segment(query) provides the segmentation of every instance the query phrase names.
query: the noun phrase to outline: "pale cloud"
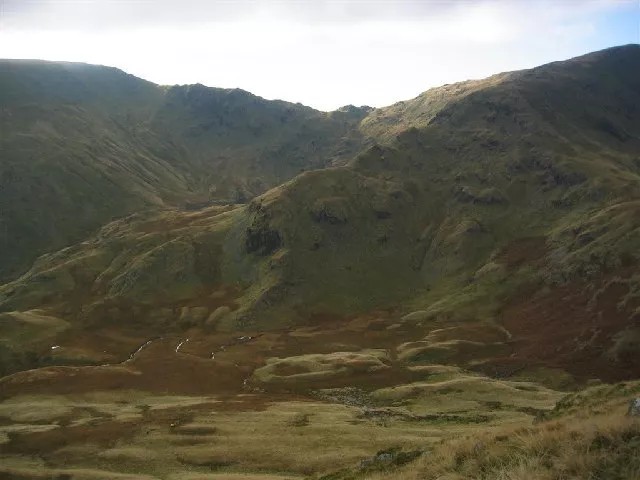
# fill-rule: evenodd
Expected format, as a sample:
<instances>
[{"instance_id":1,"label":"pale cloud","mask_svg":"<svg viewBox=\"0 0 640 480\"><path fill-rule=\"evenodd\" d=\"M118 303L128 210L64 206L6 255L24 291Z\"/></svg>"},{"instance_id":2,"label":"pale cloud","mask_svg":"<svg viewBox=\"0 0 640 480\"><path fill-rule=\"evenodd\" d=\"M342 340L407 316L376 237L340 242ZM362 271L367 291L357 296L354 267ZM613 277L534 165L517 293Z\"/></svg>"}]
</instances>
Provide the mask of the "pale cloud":
<instances>
[{"instance_id":1,"label":"pale cloud","mask_svg":"<svg viewBox=\"0 0 640 480\"><path fill-rule=\"evenodd\" d=\"M434 19L452 12L484 7L517 8L528 6L549 11L588 9L635 1L631 0L407 0L178 0L0 0L0 6L3 10L2 20L9 26L37 25L42 28L64 29L68 28L93 30L103 28L158 25L165 26L229 21L271 15L283 20L301 22L306 24L374 21L380 19L397 21L423 19Z\"/></svg>"},{"instance_id":2,"label":"pale cloud","mask_svg":"<svg viewBox=\"0 0 640 480\"><path fill-rule=\"evenodd\" d=\"M524 4L526 0L511 0L507 2L495 0L273 0L114 0L0 0L3 10L2 20L8 29L28 25L51 29L75 29L88 30L152 26L169 26L234 21L240 19L274 17L284 21L299 22L307 25L325 23L354 23L372 21L380 19L398 21L421 19L433 19L457 10L497 3ZM577 0L580 4L593 2Z\"/></svg>"},{"instance_id":3,"label":"pale cloud","mask_svg":"<svg viewBox=\"0 0 640 480\"><path fill-rule=\"evenodd\" d=\"M201 83L211 86L243 88L264 97L298 101L322 109L332 109L348 103L379 106L414 96L432 86L531 66L584 53L584 42L597 34L596 17L625 3L611 0L587 1L419 1L303 1L255 2L244 0L232 2L162 1L57 1L21 2L1 0L0 57L78 61L112 65L160 84Z\"/></svg>"}]
</instances>

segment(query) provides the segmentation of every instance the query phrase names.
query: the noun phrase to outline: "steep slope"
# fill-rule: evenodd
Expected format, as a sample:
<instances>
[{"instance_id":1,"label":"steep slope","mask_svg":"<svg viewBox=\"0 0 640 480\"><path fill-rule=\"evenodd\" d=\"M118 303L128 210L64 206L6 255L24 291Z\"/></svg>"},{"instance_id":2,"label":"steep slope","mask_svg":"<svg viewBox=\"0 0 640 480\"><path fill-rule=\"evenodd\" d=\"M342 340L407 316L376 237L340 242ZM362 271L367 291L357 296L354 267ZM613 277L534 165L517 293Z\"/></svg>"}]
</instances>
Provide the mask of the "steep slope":
<instances>
[{"instance_id":1,"label":"steep slope","mask_svg":"<svg viewBox=\"0 0 640 480\"><path fill-rule=\"evenodd\" d=\"M150 127L155 132L171 138L184 149L186 158L195 163L202 178L197 181L209 194L210 198L225 201L246 200L293 177L302 171L345 163L360 149L363 138L356 129L358 122L370 109L366 107L323 113L302 105L278 101L268 101L239 89L231 90L213 89L199 85L170 87L167 91L164 103L151 120Z\"/></svg>"},{"instance_id":2,"label":"steep slope","mask_svg":"<svg viewBox=\"0 0 640 480\"><path fill-rule=\"evenodd\" d=\"M116 70L74 64L4 61L0 65L0 97L1 113L0 160L1 177L0 201L3 206L1 218L0 248L11 255L5 255L0 265L0 277L5 278L24 269L38 253L70 243L110 219L143 207L162 203L159 190L178 191L186 188L186 181L165 162L147 155L129 131L149 113L138 109L127 126L126 117L141 105L161 102L162 94L155 85L141 81Z\"/></svg>"},{"instance_id":3,"label":"steep slope","mask_svg":"<svg viewBox=\"0 0 640 480\"><path fill-rule=\"evenodd\" d=\"M0 66L0 199L3 206L0 222L0 247L6 254L0 262L0 279L6 279L25 270L38 254L70 244L110 220L144 209L162 206L200 206L215 202L243 202L305 170L347 160L360 148L361 138L353 128L368 109L322 113L301 105L267 101L243 91L208 88L200 85L165 88L137 78L116 69L82 64L2 60Z\"/></svg>"},{"instance_id":4,"label":"steep slope","mask_svg":"<svg viewBox=\"0 0 640 480\"><path fill-rule=\"evenodd\" d=\"M76 325L145 325L160 329L266 330L385 309L385 316L413 323L426 334L399 349L403 361L455 363L507 376L526 368L558 368L582 377L627 378L638 372L638 280L636 272L640 208L640 89L640 47L635 45L607 50L572 60L426 92L415 100L372 113L362 123L362 131L393 132L344 167L307 172L260 196L246 206L209 208L189 215L175 211L132 217L113 223L84 243L41 258L25 276L0 288L1 310L27 312L35 308ZM478 333L488 328L501 330L509 341L482 340ZM445 329L434 337L430 330Z\"/></svg>"},{"instance_id":5,"label":"steep slope","mask_svg":"<svg viewBox=\"0 0 640 480\"><path fill-rule=\"evenodd\" d=\"M630 244L618 241L614 251L602 247L595 223L608 222L608 244L634 231L632 220L640 185L637 158L640 142L637 111L640 101L636 80L640 79L639 48L632 46L505 76L498 82L454 101L434 115L426 127L405 129L388 146L374 147L357 158L350 168L307 173L255 201L264 216L281 234L283 247L292 258L285 277L300 288L327 287L335 296L318 295L318 303L330 310L342 296L352 302L378 300L381 304L394 305L382 299L396 288L415 298L417 288L429 297L441 293L454 278L458 287L491 270L492 264L477 274L475 270L500 261L518 238L541 237L543 250L525 252L533 256L550 251L546 274L561 282L584 278L583 269L619 264L624 253L634 253ZM579 236L585 250L576 248Z\"/></svg>"}]
</instances>

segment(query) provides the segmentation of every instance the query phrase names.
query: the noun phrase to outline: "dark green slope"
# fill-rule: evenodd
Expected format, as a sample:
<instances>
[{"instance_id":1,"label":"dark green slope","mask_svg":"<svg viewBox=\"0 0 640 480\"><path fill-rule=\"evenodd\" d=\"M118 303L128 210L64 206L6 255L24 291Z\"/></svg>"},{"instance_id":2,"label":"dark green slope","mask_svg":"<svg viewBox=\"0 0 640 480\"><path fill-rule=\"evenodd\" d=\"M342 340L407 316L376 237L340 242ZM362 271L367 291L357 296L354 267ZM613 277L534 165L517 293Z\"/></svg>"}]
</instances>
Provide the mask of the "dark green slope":
<instances>
[{"instance_id":1,"label":"dark green slope","mask_svg":"<svg viewBox=\"0 0 640 480\"><path fill-rule=\"evenodd\" d=\"M0 278L6 279L24 270L38 254L72 243L106 222L138 210L166 206L202 205L212 202L244 201L304 170L321 167L333 161L344 161L358 149L360 140L353 127L367 111L355 116L337 112L326 114L300 105L267 101L246 92L194 86L164 88L129 75L117 69L83 64L1 60L0 68L0 248L3 253L0 263Z\"/></svg>"},{"instance_id":2,"label":"dark green slope","mask_svg":"<svg viewBox=\"0 0 640 480\"><path fill-rule=\"evenodd\" d=\"M2 205L0 240L3 256L0 266L0 277L8 277L24 269L38 253L57 248L80 238L107 221L139 209L162 204L164 199L184 195L189 189L183 173L172 164L171 152L164 142L144 126L152 112L162 104L164 95L157 86L111 68L75 64L22 61L1 61L0 66L0 103L2 110L0 121L0 201ZM145 146L154 143L161 155L156 155Z\"/></svg>"},{"instance_id":3,"label":"dark green slope","mask_svg":"<svg viewBox=\"0 0 640 480\"><path fill-rule=\"evenodd\" d=\"M184 155L195 164L202 175L198 180L212 198L231 202L249 198L285 181L303 171L347 162L361 147L363 137L357 130L358 121L368 113L368 109L359 109L354 113L339 111L324 113L302 105L278 101L268 101L240 89L213 89L198 85L170 87L166 93L165 101L149 124L154 132L171 138L184 149Z\"/></svg>"}]
</instances>

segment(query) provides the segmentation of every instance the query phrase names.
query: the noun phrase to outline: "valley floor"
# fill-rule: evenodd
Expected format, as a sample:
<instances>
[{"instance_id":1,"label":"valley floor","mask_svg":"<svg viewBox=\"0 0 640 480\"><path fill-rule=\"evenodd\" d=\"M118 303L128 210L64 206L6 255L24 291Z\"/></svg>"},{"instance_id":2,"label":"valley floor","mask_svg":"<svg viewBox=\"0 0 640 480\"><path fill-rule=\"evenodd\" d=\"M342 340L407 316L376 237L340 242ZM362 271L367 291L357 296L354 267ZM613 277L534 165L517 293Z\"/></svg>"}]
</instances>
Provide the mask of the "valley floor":
<instances>
[{"instance_id":1,"label":"valley floor","mask_svg":"<svg viewBox=\"0 0 640 480\"><path fill-rule=\"evenodd\" d=\"M469 325L476 343L459 339L461 329L433 329L423 340L415 341L423 326L409 318L393 323L374 315L337 322L319 318L315 324L282 332L232 334L185 332L185 336L150 338L107 331L75 332L53 347L56 354L109 360L102 365L52 366L16 373L0 380L0 474L1 478L146 479L187 479L386 478L590 478L585 472L614 468L616 475L592 478L637 478L640 425L623 411L630 398L640 392L640 382L592 386L583 394L566 395L558 386L558 371L538 368L505 379L483 375L482 361L502 354L508 335L497 325ZM602 443L592 456L594 442Z\"/></svg>"}]
</instances>

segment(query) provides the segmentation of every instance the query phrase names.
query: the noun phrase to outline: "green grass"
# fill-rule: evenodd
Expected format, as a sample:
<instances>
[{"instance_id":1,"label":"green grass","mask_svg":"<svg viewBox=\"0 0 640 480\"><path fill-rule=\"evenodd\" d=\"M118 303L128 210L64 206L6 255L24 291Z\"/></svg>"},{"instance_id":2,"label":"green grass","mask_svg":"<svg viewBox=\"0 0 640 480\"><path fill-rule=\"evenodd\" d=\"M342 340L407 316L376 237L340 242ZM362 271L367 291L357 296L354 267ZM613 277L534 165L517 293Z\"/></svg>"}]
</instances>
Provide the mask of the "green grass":
<instances>
[{"instance_id":1,"label":"green grass","mask_svg":"<svg viewBox=\"0 0 640 480\"><path fill-rule=\"evenodd\" d=\"M248 395L197 397L155 395L141 392L119 392L115 391L66 396L46 395L17 396L0 403L0 431L5 434L3 441L3 468L43 473L74 469L105 471L165 478L214 472L221 475L244 474L268 478L324 474L339 467L349 468L378 451L398 446L408 451L416 450L462 433L498 428L505 424L526 421L530 417L506 406L497 414L478 420L483 411L462 413L463 404L455 394L443 392L436 401L421 397L413 407L359 407L284 396ZM483 400L512 394L493 387L490 392L478 386L474 390ZM445 397L457 404L458 412L444 409L433 415L439 401ZM539 406L553 406L542 401L543 389L536 392L522 392L521 399L539 397ZM391 401L381 390L380 400ZM46 459L46 465L38 462L40 458Z\"/></svg>"}]
</instances>

